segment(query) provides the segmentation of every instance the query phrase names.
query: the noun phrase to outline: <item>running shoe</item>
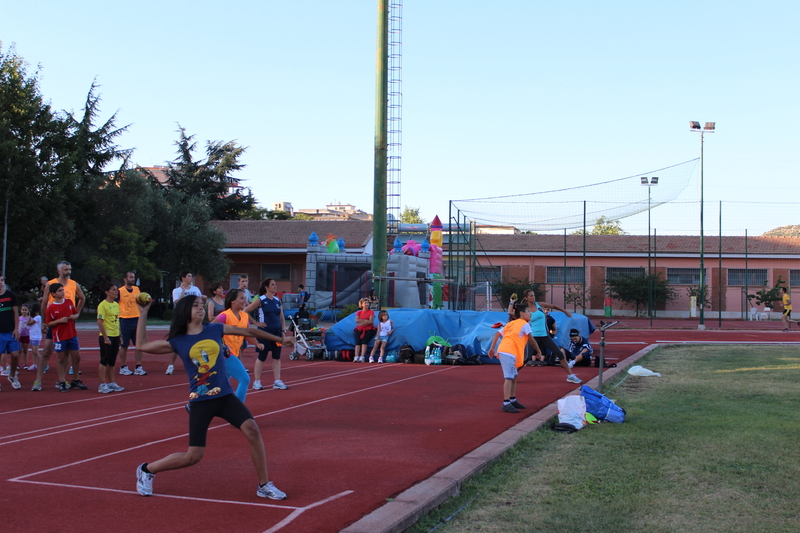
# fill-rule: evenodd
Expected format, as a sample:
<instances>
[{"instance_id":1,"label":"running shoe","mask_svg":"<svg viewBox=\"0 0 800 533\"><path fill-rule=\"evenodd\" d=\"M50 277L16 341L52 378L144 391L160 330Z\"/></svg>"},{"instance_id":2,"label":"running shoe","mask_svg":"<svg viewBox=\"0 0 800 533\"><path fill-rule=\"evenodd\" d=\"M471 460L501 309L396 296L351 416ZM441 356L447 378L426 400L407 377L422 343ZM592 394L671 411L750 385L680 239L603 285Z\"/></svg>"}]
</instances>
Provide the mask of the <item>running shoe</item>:
<instances>
[{"instance_id":1,"label":"running shoe","mask_svg":"<svg viewBox=\"0 0 800 533\"><path fill-rule=\"evenodd\" d=\"M253 385L253 389L256 390L261 390L264 388L261 383L261 381L254 381Z\"/></svg>"},{"instance_id":2,"label":"running shoe","mask_svg":"<svg viewBox=\"0 0 800 533\"><path fill-rule=\"evenodd\" d=\"M21 385L17 377L13 376L9 376L8 379L11 384L13 389L17 390L21 388Z\"/></svg>"},{"instance_id":3,"label":"running shoe","mask_svg":"<svg viewBox=\"0 0 800 533\"><path fill-rule=\"evenodd\" d=\"M379 364L384 362L382 357L379 357L377 362L379 363Z\"/></svg>"},{"instance_id":4,"label":"running shoe","mask_svg":"<svg viewBox=\"0 0 800 533\"><path fill-rule=\"evenodd\" d=\"M511 404L507 404L503 404L502 409L502 411L510 413L519 413L520 411Z\"/></svg>"},{"instance_id":5,"label":"running shoe","mask_svg":"<svg viewBox=\"0 0 800 533\"><path fill-rule=\"evenodd\" d=\"M68 392L68 391L70 387L65 381L60 381L62 382L57 382L56 387L59 392Z\"/></svg>"},{"instance_id":6,"label":"running shoe","mask_svg":"<svg viewBox=\"0 0 800 533\"><path fill-rule=\"evenodd\" d=\"M34 364L28 367L29 372L30 371L36 371L38 369L38 365Z\"/></svg>"},{"instance_id":7,"label":"running shoe","mask_svg":"<svg viewBox=\"0 0 800 533\"><path fill-rule=\"evenodd\" d=\"M82 381L77 379L73 379L70 383L70 388L75 388L81 390L88 390L88 387L82 383Z\"/></svg>"},{"instance_id":8,"label":"running shoe","mask_svg":"<svg viewBox=\"0 0 800 533\"><path fill-rule=\"evenodd\" d=\"M284 390L290 388L286 385L280 380L276 380L273 384L273 389L277 389Z\"/></svg>"},{"instance_id":9,"label":"running shoe","mask_svg":"<svg viewBox=\"0 0 800 533\"><path fill-rule=\"evenodd\" d=\"M125 389L114 382L112 382L107 385L109 389L110 392L117 392L124 391Z\"/></svg>"},{"instance_id":10,"label":"running shoe","mask_svg":"<svg viewBox=\"0 0 800 533\"><path fill-rule=\"evenodd\" d=\"M101 383L98 388L98 393L105 394L112 392L109 388L107 384L103 383Z\"/></svg>"},{"instance_id":11,"label":"running shoe","mask_svg":"<svg viewBox=\"0 0 800 533\"><path fill-rule=\"evenodd\" d=\"M174 365L170 365L167 367L166 374L167 375L172 375L174 370Z\"/></svg>"},{"instance_id":12,"label":"running shoe","mask_svg":"<svg viewBox=\"0 0 800 533\"><path fill-rule=\"evenodd\" d=\"M574 374L570 374L566 379L566 381L573 383L578 384L582 383L582 380L575 375Z\"/></svg>"},{"instance_id":13,"label":"running shoe","mask_svg":"<svg viewBox=\"0 0 800 533\"><path fill-rule=\"evenodd\" d=\"M42 385L40 380L35 380L34 382L31 390L34 391L41 391L42 389Z\"/></svg>"},{"instance_id":14,"label":"running shoe","mask_svg":"<svg viewBox=\"0 0 800 533\"><path fill-rule=\"evenodd\" d=\"M370 356L368 362L368 363L372 364L370 363L374 363L374 360L372 356Z\"/></svg>"},{"instance_id":15,"label":"running shoe","mask_svg":"<svg viewBox=\"0 0 800 533\"><path fill-rule=\"evenodd\" d=\"M568 363L568 367L571 368L573 368L575 364L575 360L570 360Z\"/></svg>"},{"instance_id":16,"label":"running shoe","mask_svg":"<svg viewBox=\"0 0 800 533\"><path fill-rule=\"evenodd\" d=\"M137 481L137 491L140 495L144 496L148 496L152 495L152 488L153 480L156 474L147 473L143 471L144 463L138 467L136 471Z\"/></svg>"},{"instance_id":17,"label":"running shoe","mask_svg":"<svg viewBox=\"0 0 800 533\"><path fill-rule=\"evenodd\" d=\"M128 376L133 374L126 364L125 366L122 366L119 371L119 374L122 375Z\"/></svg>"},{"instance_id":18,"label":"running shoe","mask_svg":"<svg viewBox=\"0 0 800 533\"><path fill-rule=\"evenodd\" d=\"M133 373L134 375L141 376L147 375L147 373L141 366L137 366Z\"/></svg>"},{"instance_id":19,"label":"running shoe","mask_svg":"<svg viewBox=\"0 0 800 533\"><path fill-rule=\"evenodd\" d=\"M259 485L257 491L257 496L264 498L267 498L275 500L283 500L287 498L286 494L278 489L274 486L273 482L270 481L263 485Z\"/></svg>"},{"instance_id":20,"label":"running shoe","mask_svg":"<svg viewBox=\"0 0 800 533\"><path fill-rule=\"evenodd\" d=\"M10 366L8 366L1 371L3 372L0 372L0 376L8 376L10 373Z\"/></svg>"},{"instance_id":21,"label":"running shoe","mask_svg":"<svg viewBox=\"0 0 800 533\"><path fill-rule=\"evenodd\" d=\"M512 403L511 401L511 405L517 409L525 409L526 407L516 400L515 399Z\"/></svg>"}]
</instances>

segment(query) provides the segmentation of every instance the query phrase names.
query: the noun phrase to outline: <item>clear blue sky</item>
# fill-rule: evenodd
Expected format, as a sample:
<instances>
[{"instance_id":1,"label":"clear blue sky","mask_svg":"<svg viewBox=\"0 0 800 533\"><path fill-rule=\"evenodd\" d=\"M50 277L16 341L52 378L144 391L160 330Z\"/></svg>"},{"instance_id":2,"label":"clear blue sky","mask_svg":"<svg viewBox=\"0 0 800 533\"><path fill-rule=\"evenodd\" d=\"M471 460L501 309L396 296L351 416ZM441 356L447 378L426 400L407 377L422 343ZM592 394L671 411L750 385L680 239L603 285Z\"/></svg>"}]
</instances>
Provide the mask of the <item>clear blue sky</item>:
<instances>
[{"instance_id":1,"label":"clear blue sky","mask_svg":"<svg viewBox=\"0 0 800 533\"><path fill-rule=\"evenodd\" d=\"M726 234L757 233L774 226L800 222L795 209L745 203L794 201L800 191L800 64L800 3L795 1L733 2L719 1L535 1L405 0L403 14L403 145L402 204L420 208L424 218L447 217L448 200L550 190L626 177L698 157L698 136L688 131L688 120L717 122L717 133L706 137L705 191L708 234L717 232L717 201L742 202L724 207ZM372 212L375 76L376 0L279 2L274 0L91 2L69 0L30 2L0 0L0 36L5 50L13 43L32 68L41 64L41 90L56 108L79 111L93 78L101 85L103 119L118 110L118 125L132 125L119 144L135 148L134 161L147 167L173 159L178 122L203 145L206 140L235 140L248 147L241 176L264 207L283 198L298 208L316 208L338 200ZM659 234L697 231L696 205L655 208L651 216ZM621 221L624 229L645 234L648 220L641 216ZM697 201L696 177L680 200Z\"/></svg>"}]
</instances>

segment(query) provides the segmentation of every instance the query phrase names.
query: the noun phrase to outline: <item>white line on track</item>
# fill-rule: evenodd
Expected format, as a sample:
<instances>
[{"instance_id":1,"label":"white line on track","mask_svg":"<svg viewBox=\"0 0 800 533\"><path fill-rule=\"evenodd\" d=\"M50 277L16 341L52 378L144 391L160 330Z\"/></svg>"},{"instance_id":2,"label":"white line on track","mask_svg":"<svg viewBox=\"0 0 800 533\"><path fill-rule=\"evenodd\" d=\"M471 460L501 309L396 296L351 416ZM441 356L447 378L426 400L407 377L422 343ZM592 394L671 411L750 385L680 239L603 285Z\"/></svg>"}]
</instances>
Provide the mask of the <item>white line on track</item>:
<instances>
[{"instance_id":1,"label":"white line on track","mask_svg":"<svg viewBox=\"0 0 800 533\"><path fill-rule=\"evenodd\" d=\"M701 341L683 341L667 340L656 340L655 343L685 344L732 344L755 345L798 345L800 342L786 341L707 341L709 340Z\"/></svg>"},{"instance_id":2,"label":"white line on track","mask_svg":"<svg viewBox=\"0 0 800 533\"><path fill-rule=\"evenodd\" d=\"M181 438L187 437L188 433L182 434L92 457L40 471L9 479L6 481L25 483L127 494L137 494L131 491L107 488L64 484L32 480L28 478L79 465ZM349 490L301 507L272 504L210 499L162 494L153 496L195 501L241 505L268 507L293 511L288 516L263 533L275 533L298 518L304 512L354 492ZM389 386L455 369L458 366L449 366L429 372L324 398L322 398L294 406L253 416L257 418L285 412L295 409ZM302 379L292 382L294 386L309 384L324 380L378 370L382 367L387 369L390 365L353 368L332 375ZM85 426L63 430L45 435L38 435L0 444L2 445L100 425L120 421L125 419L115 419L111 421L103 421ZM130 419L166 411L151 411L127 418ZM209 428L209 431L227 426L226 422ZM95 420L102 420L110 417L103 417Z\"/></svg>"}]
</instances>

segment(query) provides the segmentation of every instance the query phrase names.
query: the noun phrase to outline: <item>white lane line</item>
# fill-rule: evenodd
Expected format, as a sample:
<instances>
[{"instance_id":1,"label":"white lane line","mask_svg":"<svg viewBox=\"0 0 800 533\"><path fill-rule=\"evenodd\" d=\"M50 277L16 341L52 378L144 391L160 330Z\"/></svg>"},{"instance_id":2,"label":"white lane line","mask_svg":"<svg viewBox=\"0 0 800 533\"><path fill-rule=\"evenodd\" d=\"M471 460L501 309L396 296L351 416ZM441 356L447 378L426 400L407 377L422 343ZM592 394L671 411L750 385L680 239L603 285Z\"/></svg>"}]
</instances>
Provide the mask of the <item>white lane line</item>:
<instances>
[{"instance_id":1,"label":"white lane line","mask_svg":"<svg viewBox=\"0 0 800 533\"><path fill-rule=\"evenodd\" d=\"M331 400L372 390L428 376L433 374L458 368L458 366L447 366L438 370L405 378L336 395L311 401L275 411L254 415L254 418L269 416ZM8 480L15 481L61 469L79 465L85 463L142 448L152 445L187 437L188 433L177 435L112 452L55 467ZM67 430L63 430L44 435L40 435L19 440L26 440L45 437L82 428L72 428ZM223 427L229 427L229 424L223 422L215 426L209 427L209 431ZM86 427L92 427L107 424L111 422L102 422ZM3 444L11 444L11 441Z\"/></svg>"}]
</instances>

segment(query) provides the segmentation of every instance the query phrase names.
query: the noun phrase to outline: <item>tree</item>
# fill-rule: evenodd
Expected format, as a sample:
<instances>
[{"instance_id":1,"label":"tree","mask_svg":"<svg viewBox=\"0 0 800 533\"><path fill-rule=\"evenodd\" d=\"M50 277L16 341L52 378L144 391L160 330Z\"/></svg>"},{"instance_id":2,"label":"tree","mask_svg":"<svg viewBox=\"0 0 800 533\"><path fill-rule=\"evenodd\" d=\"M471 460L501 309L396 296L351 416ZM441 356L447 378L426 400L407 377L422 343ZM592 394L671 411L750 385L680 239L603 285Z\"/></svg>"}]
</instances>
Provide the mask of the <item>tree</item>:
<instances>
[{"instance_id":1,"label":"tree","mask_svg":"<svg viewBox=\"0 0 800 533\"><path fill-rule=\"evenodd\" d=\"M400 222L409 224L416 223L423 223L427 222L420 216L420 207L414 208L406 206L405 207L400 217Z\"/></svg>"},{"instance_id":2,"label":"tree","mask_svg":"<svg viewBox=\"0 0 800 533\"><path fill-rule=\"evenodd\" d=\"M537 300L543 299L546 293L542 283L532 283L527 277L523 279L512 279L500 280L493 283L493 290L496 298L505 310L508 306L512 295L517 294L517 302L522 299L524 291L532 288L536 295Z\"/></svg>"},{"instance_id":3,"label":"tree","mask_svg":"<svg viewBox=\"0 0 800 533\"><path fill-rule=\"evenodd\" d=\"M621 229L621 223L617 220L609 220L604 216L597 219L592 230L587 234L594 235L624 235L627 233ZM580 235L584 234L584 229L573 231L572 235Z\"/></svg>"},{"instance_id":4,"label":"tree","mask_svg":"<svg viewBox=\"0 0 800 533\"><path fill-rule=\"evenodd\" d=\"M753 294L748 294L747 297L748 301L755 299L757 305L765 305L766 307L775 308L774 302L778 302L782 301L782 294L780 289L786 283L779 275L775 284L772 288L768 288L768 286L765 282L760 290Z\"/></svg>"},{"instance_id":5,"label":"tree","mask_svg":"<svg viewBox=\"0 0 800 533\"><path fill-rule=\"evenodd\" d=\"M249 190L242 187L239 179L234 177L233 173L245 167L238 161L246 149L234 142L208 141L206 145L206 157L205 161L195 160L193 154L196 149L194 135L187 136L185 129L179 126L178 155L177 159L169 164L167 169L169 187L193 197L199 198L209 206L212 220L239 220L248 217L248 213L252 212L257 203Z\"/></svg>"},{"instance_id":6,"label":"tree","mask_svg":"<svg viewBox=\"0 0 800 533\"><path fill-rule=\"evenodd\" d=\"M636 316L639 316L639 310L643 305L646 309L651 283L653 294L653 305L666 303L677 298L677 293L667 280L662 278L659 273L649 275L643 271L641 273L616 275L606 280L608 295L625 303L631 303L635 305Z\"/></svg>"},{"instance_id":7,"label":"tree","mask_svg":"<svg viewBox=\"0 0 800 533\"><path fill-rule=\"evenodd\" d=\"M190 270L210 281L222 280L229 272L230 262L222 251L226 241L224 233L211 223L211 209L203 198L187 195L180 191L168 188L161 188L161 198L157 205L154 216L159 222L157 246L154 251L158 266L168 278L177 278L177 274L183 270Z\"/></svg>"},{"instance_id":8,"label":"tree","mask_svg":"<svg viewBox=\"0 0 800 533\"><path fill-rule=\"evenodd\" d=\"M74 237L74 222L71 201L76 196L74 183L70 179L72 174L73 122L67 114L54 112L39 91L38 71L28 76L25 61L17 55L13 46L4 54L0 41L0 190L4 192L0 206L0 217L8 219L7 262L5 276L9 284L18 290L38 285L38 277L45 272L54 272L56 262L64 257L64 250Z\"/></svg>"}]
</instances>

